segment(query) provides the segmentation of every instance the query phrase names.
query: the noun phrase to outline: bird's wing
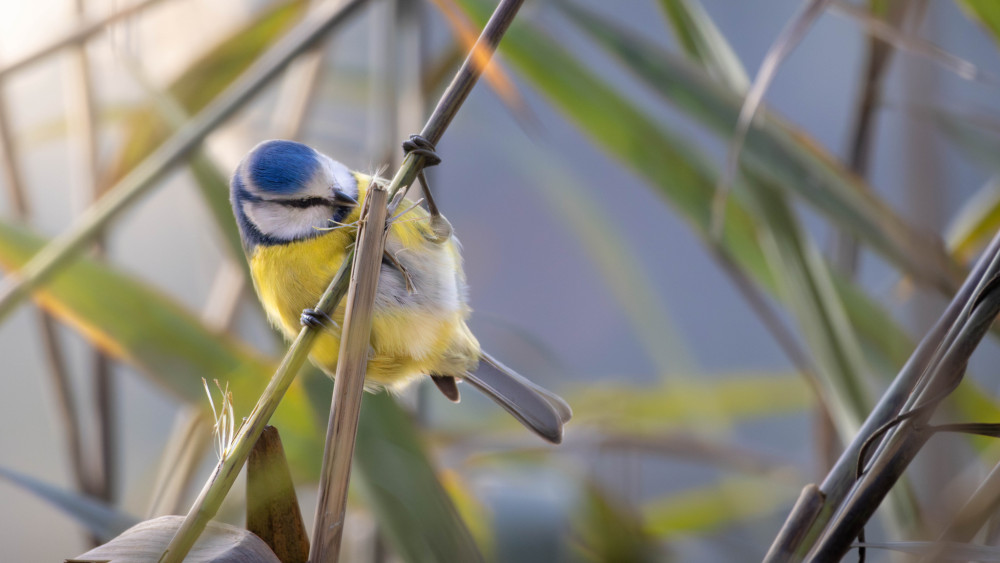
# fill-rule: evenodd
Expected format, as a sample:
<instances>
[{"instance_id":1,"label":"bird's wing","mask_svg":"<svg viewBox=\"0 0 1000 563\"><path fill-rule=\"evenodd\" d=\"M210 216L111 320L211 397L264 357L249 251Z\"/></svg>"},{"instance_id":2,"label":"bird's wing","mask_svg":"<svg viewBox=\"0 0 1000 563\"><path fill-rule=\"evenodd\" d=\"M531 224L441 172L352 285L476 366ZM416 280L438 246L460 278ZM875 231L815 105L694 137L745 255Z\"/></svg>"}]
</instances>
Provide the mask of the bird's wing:
<instances>
[{"instance_id":1,"label":"bird's wing","mask_svg":"<svg viewBox=\"0 0 1000 563\"><path fill-rule=\"evenodd\" d=\"M562 441L563 425L572 417L572 411L568 404L559 396L541 387L513 371L483 351L477 370L465 375L464 379L486 394L526 426L548 441L557 444Z\"/></svg>"}]
</instances>

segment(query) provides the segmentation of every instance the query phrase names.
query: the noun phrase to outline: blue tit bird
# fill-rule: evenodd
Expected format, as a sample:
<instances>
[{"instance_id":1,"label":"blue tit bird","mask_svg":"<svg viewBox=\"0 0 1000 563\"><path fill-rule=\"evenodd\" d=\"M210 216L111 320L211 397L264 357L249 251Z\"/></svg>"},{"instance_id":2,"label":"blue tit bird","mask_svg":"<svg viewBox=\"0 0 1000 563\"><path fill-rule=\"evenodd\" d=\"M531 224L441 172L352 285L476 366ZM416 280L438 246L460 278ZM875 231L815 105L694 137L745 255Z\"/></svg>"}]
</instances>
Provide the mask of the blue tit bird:
<instances>
[{"instance_id":1,"label":"blue tit bird","mask_svg":"<svg viewBox=\"0 0 1000 563\"><path fill-rule=\"evenodd\" d=\"M375 300L365 386L370 392L383 388L396 392L427 375L452 402L460 399L457 381L465 381L480 389L531 430L550 442L560 443L564 424L572 415L564 399L517 374L482 351L466 322L470 314L459 243L452 235L450 225L431 204L432 213L405 200L397 208L408 210L391 220ZM231 180L231 201L258 295L271 322L291 340L298 334L302 323L318 321L314 306L340 267L357 236L356 223L369 186L377 179L360 173L303 144L282 140L262 141L243 158ZM324 324L309 357L332 378L336 370L344 308L343 302Z\"/></svg>"}]
</instances>

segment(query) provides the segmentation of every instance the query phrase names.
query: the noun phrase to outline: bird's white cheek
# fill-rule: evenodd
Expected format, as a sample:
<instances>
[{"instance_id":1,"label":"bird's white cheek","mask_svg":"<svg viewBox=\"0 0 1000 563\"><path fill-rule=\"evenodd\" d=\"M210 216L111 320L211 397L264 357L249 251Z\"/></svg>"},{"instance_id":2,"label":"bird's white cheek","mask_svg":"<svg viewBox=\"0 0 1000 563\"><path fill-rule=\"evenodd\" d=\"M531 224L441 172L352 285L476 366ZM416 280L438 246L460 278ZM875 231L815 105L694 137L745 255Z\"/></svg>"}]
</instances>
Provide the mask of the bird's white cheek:
<instances>
[{"instance_id":1,"label":"bird's white cheek","mask_svg":"<svg viewBox=\"0 0 1000 563\"><path fill-rule=\"evenodd\" d=\"M317 235L316 227L329 227L330 209L324 206L302 209L261 202L245 202L244 210L248 217L262 234L282 240L293 240Z\"/></svg>"}]
</instances>

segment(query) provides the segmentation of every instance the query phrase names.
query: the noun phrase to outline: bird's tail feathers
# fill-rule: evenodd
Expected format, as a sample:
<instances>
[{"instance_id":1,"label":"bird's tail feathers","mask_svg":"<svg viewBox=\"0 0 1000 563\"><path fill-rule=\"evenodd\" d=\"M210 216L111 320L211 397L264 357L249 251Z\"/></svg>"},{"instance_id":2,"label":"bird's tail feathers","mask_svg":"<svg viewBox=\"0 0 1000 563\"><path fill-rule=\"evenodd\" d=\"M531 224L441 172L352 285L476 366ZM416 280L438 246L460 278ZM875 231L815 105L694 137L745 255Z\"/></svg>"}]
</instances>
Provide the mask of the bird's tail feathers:
<instances>
[{"instance_id":1,"label":"bird's tail feathers","mask_svg":"<svg viewBox=\"0 0 1000 563\"><path fill-rule=\"evenodd\" d=\"M561 397L518 374L483 351L478 369L465 375L464 379L472 385L485 393L523 424L548 441L557 444L562 440L563 426L572 416L572 409Z\"/></svg>"}]
</instances>

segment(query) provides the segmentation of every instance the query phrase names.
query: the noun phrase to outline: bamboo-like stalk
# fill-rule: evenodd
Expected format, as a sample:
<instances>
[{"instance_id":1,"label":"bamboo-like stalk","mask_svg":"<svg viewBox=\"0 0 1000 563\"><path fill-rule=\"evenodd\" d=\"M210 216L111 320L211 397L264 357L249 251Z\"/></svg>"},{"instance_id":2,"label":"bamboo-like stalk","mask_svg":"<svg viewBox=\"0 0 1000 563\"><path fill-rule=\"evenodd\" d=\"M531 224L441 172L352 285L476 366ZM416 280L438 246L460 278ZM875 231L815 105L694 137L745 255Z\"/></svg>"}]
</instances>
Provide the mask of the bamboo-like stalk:
<instances>
[{"instance_id":1,"label":"bamboo-like stalk","mask_svg":"<svg viewBox=\"0 0 1000 563\"><path fill-rule=\"evenodd\" d=\"M314 18L299 25L269 50L231 86L109 190L99 201L90 207L63 233L38 252L22 269L7 276L0 287L0 320L6 318L29 294L69 261L95 237L111 219L148 191L174 165L181 161L197 148L205 137L251 99L292 60L346 20L365 0L347 0L342 6L325 7Z\"/></svg>"},{"instance_id":2,"label":"bamboo-like stalk","mask_svg":"<svg viewBox=\"0 0 1000 563\"><path fill-rule=\"evenodd\" d=\"M260 435L303 363L318 333L316 329L304 326L285 355L278 369L252 411L240 428L235 438L189 511L183 522L160 559L160 563L178 563L183 560L209 521L214 516L245 462L254 443ZM476 44L440 100L421 133L427 139L434 143L438 141L484 70L483 52L491 56L524 0L502 0L489 20ZM334 310L347 291L349 272L354 259L353 249L345 259L315 308L328 314ZM389 201L413 182L425 157L412 153L407 155L386 189Z\"/></svg>"},{"instance_id":3,"label":"bamboo-like stalk","mask_svg":"<svg viewBox=\"0 0 1000 563\"><path fill-rule=\"evenodd\" d=\"M365 199L365 206L359 231L346 308L319 486L319 495L310 550L310 561L336 563L339 559L351 466L364 387L374 303L385 240L388 193L384 187L372 182Z\"/></svg>"},{"instance_id":4,"label":"bamboo-like stalk","mask_svg":"<svg viewBox=\"0 0 1000 563\"><path fill-rule=\"evenodd\" d=\"M942 357L956 341L969 321L973 306L986 284L1000 269L996 263L1000 258L1000 235L992 241L934 327L928 332L868 417L852 441L845 449L820 486L820 493L826 498L817 513L791 513L764 560L769 563L799 562L803 560L855 488L857 463L863 446L872 435L906 409L913 406L929 384L926 376L934 366L942 364ZM800 534L785 533L787 529L801 528L805 519L809 519L808 532ZM872 459L884 459L884 447L876 451ZM866 475L869 481L876 470L873 464ZM891 437L883 440L883 444L889 443Z\"/></svg>"},{"instance_id":5,"label":"bamboo-like stalk","mask_svg":"<svg viewBox=\"0 0 1000 563\"><path fill-rule=\"evenodd\" d=\"M35 50L24 55L0 68L0 79L29 67L61 51L66 48L83 42L102 31L111 24L147 9L163 0L144 0L123 8L103 18L93 22L83 24L55 40Z\"/></svg>"},{"instance_id":6,"label":"bamboo-like stalk","mask_svg":"<svg viewBox=\"0 0 1000 563\"><path fill-rule=\"evenodd\" d=\"M374 6L369 21L368 47L369 89L372 93L369 97L367 105L366 152L373 161L381 163L393 170L397 169L402 158L398 142L419 127L427 109L422 105L416 121L406 131L401 131L398 110L398 101L406 95L406 88L402 86L405 72L421 72L420 62L412 59L418 51L400 49L400 37L404 32L397 20L401 6L399 0L384 0ZM371 535L357 542L367 546L370 553L366 563L383 563L386 552L384 528L378 520L373 520ZM336 547L326 548L334 560L339 560L342 552L350 553L350 547L341 549L342 525L336 532ZM415 422L419 425L423 418L420 411L423 386L415 386L416 402ZM321 537L319 518L323 503L317 504L317 515L313 538ZM346 525L346 511L340 513L342 523ZM314 541L313 549L324 547ZM421 3L409 2L410 7L414 7ZM325 487L321 484L319 490L322 496Z\"/></svg>"},{"instance_id":7,"label":"bamboo-like stalk","mask_svg":"<svg viewBox=\"0 0 1000 563\"><path fill-rule=\"evenodd\" d=\"M339 558L339 549L342 532L351 457L360 409L361 389L358 389L353 402L344 403L345 399L338 400L338 387L343 387L342 395L352 399L353 385L362 386L363 378L349 384L340 384L341 365L344 361L341 355L334 392L334 410L331 414L330 427L333 437L328 430L328 447L324 456L324 476L330 472L330 485L322 484L310 560L336 562ZM482 33L422 130L421 135L433 143L437 142L472 89L516 14L524 0L502 0L487 23ZM410 154L405 159L387 188L387 196L390 200L412 183L422 164L423 157ZM347 459L336 459L329 447L331 439ZM349 426L341 427L340 419L348 415L353 419ZM357 344L367 354L368 338ZM354 329L367 335L370 327ZM336 413L338 406L346 411L341 416ZM344 333L348 333L349 326L345 317ZM347 350L342 340L341 354ZM374 271L378 267L377 263L370 266ZM327 470L327 463L336 464ZM333 506L327 507L327 498Z\"/></svg>"}]
</instances>

